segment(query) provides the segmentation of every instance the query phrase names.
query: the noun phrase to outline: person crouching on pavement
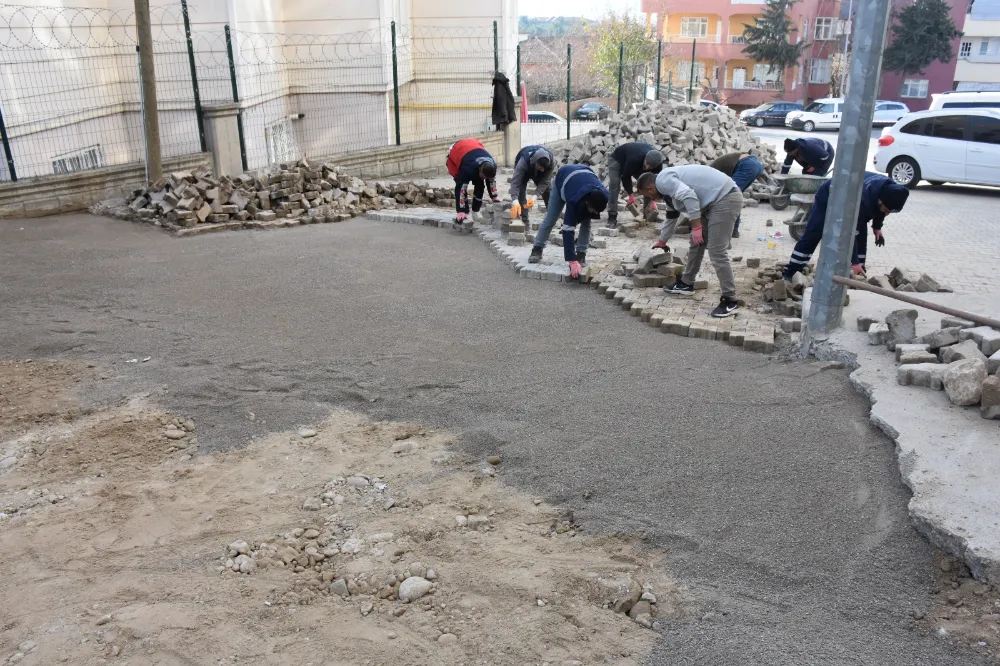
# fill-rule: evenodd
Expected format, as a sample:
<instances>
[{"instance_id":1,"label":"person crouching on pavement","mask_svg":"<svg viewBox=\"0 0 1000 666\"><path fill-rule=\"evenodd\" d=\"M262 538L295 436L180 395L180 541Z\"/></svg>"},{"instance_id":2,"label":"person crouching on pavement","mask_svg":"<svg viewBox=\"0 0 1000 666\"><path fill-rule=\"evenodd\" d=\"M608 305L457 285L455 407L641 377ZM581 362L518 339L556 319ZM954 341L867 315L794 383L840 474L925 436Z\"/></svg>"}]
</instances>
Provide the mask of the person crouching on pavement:
<instances>
[{"instance_id":1,"label":"person crouching on pavement","mask_svg":"<svg viewBox=\"0 0 1000 666\"><path fill-rule=\"evenodd\" d=\"M667 220L661 232L660 239L653 247L668 249L666 243L676 228L680 212L684 212L690 221L691 238L685 271L673 286L664 288L668 294L693 294L695 281L706 250L717 275L722 293L719 305L711 313L711 317L722 318L732 316L739 308L735 278L728 254L728 248L734 225L743 205L743 195L736 183L727 175L707 165L684 165L663 169L659 175L648 173L639 177L638 188L640 193L655 200L665 200L668 209Z\"/></svg>"},{"instance_id":2,"label":"person crouching on pavement","mask_svg":"<svg viewBox=\"0 0 1000 666\"><path fill-rule=\"evenodd\" d=\"M560 214L565 207L564 221L562 229L564 256L569 265L571 278L579 277L581 265L586 263L586 252L589 246L591 221L598 218L608 205L609 192L591 168L583 165L571 164L560 167L554 179L545 217L536 236L528 263L538 263L542 257L543 249ZM580 232L574 240L574 233L578 227Z\"/></svg>"},{"instance_id":3,"label":"person crouching on pavement","mask_svg":"<svg viewBox=\"0 0 1000 666\"><path fill-rule=\"evenodd\" d=\"M474 191L471 206L472 213L478 213L482 206L484 192L488 189L492 202L499 202L495 180L497 169L496 162L478 139L469 138L458 141L450 148L447 160L448 173L455 179L456 222L465 222L469 217L469 205L467 187L470 182L474 185Z\"/></svg>"},{"instance_id":4,"label":"person crouching on pavement","mask_svg":"<svg viewBox=\"0 0 1000 666\"><path fill-rule=\"evenodd\" d=\"M815 138L807 138L793 139L789 138L784 140L784 149L786 156L781 169L781 174L788 174L793 162L799 163L802 168L802 174L816 176L825 176L834 163L835 151L832 145L823 139Z\"/></svg>"},{"instance_id":5,"label":"person crouching on pavement","mask_svg":"<svg viewBox=\"0 0 1000 666\"><path fill-rule=\"evenodd\" d=\"M529 180L535 185L536 190L548 207L552 176L555 170L555 160L553 154L545 146L533 145L522 148L516 155L514 172L512 176L510 190L510 197L513 202L511 213L512 218L520 216L526 228L529 228L529 209L527 205L527 184Z\"/></svg>"}]
</instances>

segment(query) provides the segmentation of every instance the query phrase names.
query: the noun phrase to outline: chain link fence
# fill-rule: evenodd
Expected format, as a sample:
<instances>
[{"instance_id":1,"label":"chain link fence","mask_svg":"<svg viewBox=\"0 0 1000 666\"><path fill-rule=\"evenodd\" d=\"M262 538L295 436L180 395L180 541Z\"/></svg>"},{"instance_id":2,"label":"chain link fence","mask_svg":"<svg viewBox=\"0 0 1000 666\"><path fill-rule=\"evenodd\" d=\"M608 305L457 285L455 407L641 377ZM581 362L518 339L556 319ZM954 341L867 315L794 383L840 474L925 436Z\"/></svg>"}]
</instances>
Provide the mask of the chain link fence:
<instances>
[{"instance_id":1,"label":"chain link fence","mask_svg":"<svg viewBox=\"0 0 1000 666\"><path fill-rule=\"evenodd\" d=\"M162 155L168 157L205 151L204 118L215 106L237 105L241 152L245 170L282 162L363 152L392 145L478 134L495 129L491 122L494 71L514 71L515 52L499 50L496 27L399 26L345 34L299 34L229 30L229 26L191 31L184 3L153 9L153 37ZM141 162L144 156L140 85L133 13L95 9L41 8L0 4L0 63L6 82L0 89L0 123L5 159L0 167L0 180L57 175L96 168Z\"/></svg>"}]
</instances>

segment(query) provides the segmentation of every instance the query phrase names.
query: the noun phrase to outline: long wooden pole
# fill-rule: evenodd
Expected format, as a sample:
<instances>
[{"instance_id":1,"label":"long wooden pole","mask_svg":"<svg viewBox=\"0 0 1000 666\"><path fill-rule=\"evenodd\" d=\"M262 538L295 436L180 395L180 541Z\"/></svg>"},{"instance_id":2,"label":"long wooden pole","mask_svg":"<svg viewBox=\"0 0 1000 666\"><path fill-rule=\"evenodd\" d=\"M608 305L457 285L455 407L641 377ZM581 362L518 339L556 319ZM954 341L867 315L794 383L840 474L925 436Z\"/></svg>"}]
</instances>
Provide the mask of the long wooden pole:
<instances>
[{"instance_id":1,"label":"long wooden pole","mask_svg":"<svg viewBox=\"0 0 1000 666\"><path fill-rule=\"evenodd\" d=\"M856 280L834 275L833 281L848 287L871 292L931 310L963 319L977 324L1000 329L1000 320L987 317L930 302L910 295L905 292L891 291Z\"/></svg>"}]
</instances>

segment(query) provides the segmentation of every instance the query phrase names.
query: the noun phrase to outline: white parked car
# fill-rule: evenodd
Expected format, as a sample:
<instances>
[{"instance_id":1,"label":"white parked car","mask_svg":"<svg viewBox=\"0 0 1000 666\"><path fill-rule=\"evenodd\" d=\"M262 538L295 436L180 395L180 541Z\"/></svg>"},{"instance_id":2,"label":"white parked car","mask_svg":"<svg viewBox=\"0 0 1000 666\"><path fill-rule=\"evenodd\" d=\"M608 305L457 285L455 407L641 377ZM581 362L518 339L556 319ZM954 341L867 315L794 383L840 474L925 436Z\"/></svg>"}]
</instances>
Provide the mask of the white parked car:
<instances>
[{"instance_id":1,"label":"white parked car","mask_svg":"<svg viewBox=\"0 0 1000 666\"><path fill-rule=\"evenodd\" d=\"M901 184L911 188L923 179L935 186L946 182L1000 186L1000 109L978 108L955 108L919 112L907 115L890 128L885 129L878 141L879 147L874 157L874 167Z\"/></svg>"},{"instance_id":2,"label":"white parked car","mask_svg":"<svg viewBox=\"0 0 1000 666\"><path fill-rule=\"evenodd\" d=\"M932 100L929 110L934 110L950 108L1000 108L1000 91L945 91L945 92L932 95Z\"/></svg>"},{"instance_id":3,"label":"white parked car","mask_svg":"<svg viewBox=\"0 0 1000 666\"><path fill-rule=\"evenodd\" d=\"M816 100L803 110L789 112L785 119L785 125L794 129L810 132L816 129L839 129L844 108L844 98L825 98ZM893 124L909 112L908 106L900 102L878 100L874 109L873 126L887 126Z\"/></svg>"}]
</instances>

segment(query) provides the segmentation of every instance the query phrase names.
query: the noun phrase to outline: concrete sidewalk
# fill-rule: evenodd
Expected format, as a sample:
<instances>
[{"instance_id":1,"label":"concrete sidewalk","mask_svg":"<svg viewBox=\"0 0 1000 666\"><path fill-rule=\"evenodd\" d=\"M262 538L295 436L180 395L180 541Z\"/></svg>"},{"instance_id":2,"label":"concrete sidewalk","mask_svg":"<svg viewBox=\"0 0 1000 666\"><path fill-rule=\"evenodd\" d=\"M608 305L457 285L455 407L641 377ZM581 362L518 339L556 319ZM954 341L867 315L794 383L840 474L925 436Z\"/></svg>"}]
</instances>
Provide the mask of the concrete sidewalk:
<instances>
[{"instance_id":1,"label":"concrete sidewalk","mask_svg":"<svg viewBox=\"0 0 1000 666\"><path fill-rule=\"evenodd\" d=\"M850 291L850 305L844 310L844 325L815 351L818 358L842 360L858 367L850 375L851 382L872 404L870 420L895 442L901 477L913 493L908 510L917 528L933 543L966 562L977 578L995 584L1000 581L1000 421L981 419L978 408L953 406L944 392L916 386L902 386L897 383L895 355L883 345L869 345L867 333L858 331L855 323L859 315L870 315L882 320L893 310L914 308L918 311L917 330L918 336L939 329L942 314L871 293ZM929 301L993 317L1000 313L1000 295L918 294Z\"/></svg>"}]
</instances>

